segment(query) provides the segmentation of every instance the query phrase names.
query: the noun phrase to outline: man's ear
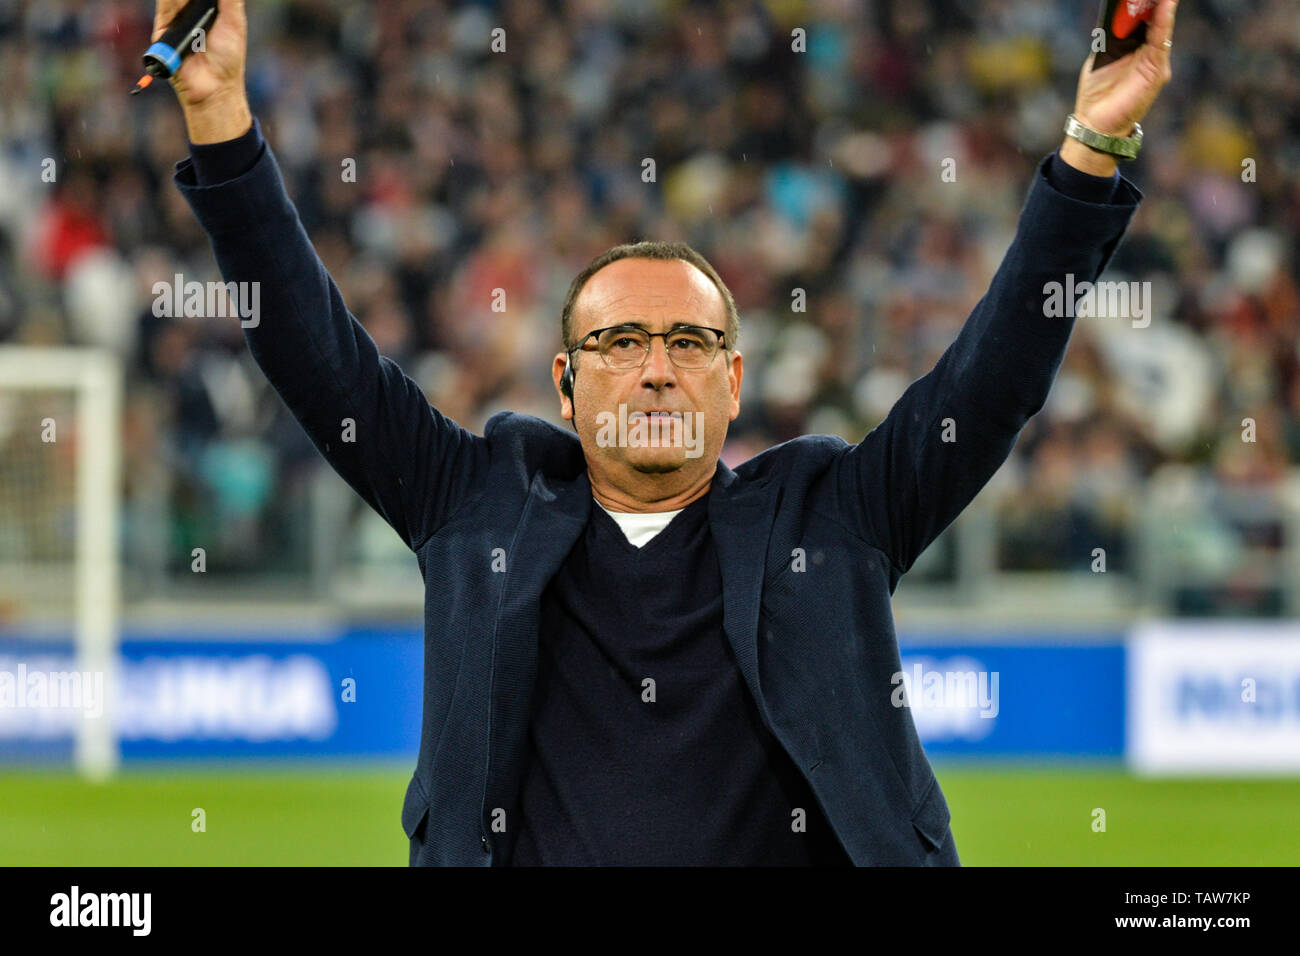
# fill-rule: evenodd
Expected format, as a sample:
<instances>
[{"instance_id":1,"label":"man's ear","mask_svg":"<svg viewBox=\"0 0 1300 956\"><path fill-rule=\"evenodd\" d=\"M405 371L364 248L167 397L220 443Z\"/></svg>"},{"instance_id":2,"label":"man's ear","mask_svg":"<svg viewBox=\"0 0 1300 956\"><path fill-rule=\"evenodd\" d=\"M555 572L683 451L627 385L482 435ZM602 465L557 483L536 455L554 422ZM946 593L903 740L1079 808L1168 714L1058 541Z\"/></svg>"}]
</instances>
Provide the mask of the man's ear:
<instances>
[{"instance_id":1,"label":"man's ear","mask_svg":"<svg viewBox=\"0 0 1300 956\"><path fill-rule=\"evenodd\" d=\"M730 420L734 420L738 417L740 408L739 399L743 375L743 358L739 350L734 350L729 353L730 357L730 366L728 373L732 402Z\"/></svg>"},{"instance_id":2,"label":"man's ear","mask_svg":"<svg viewBox=\"0 0 1300 956\"><path fill-rule=\"evenodd\" d=\"M553 380L556 388L560 395L561 407L561 417L572 422L574 418L574 409L571 395L565 394L564 382L565 372L570 358L562 352L556 355L553 361Z\"/></svg>"}]
</instances>

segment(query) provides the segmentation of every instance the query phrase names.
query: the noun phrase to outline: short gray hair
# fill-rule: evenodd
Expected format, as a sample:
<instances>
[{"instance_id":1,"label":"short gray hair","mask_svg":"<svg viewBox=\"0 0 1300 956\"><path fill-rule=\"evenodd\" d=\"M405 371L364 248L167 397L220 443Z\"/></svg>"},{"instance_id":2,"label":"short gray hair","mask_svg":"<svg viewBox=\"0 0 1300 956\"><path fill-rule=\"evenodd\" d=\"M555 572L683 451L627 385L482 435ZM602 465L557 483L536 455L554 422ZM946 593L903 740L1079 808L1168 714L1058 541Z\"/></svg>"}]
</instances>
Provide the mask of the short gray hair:
<instances>
[{"instance_id":1,"label":"short gray hair","mask_svg":"<svg viewBox=\"0 0 1300 956\"><path fill-rule=\"evenodd\" d=\"M577 297L591 276L607 265L620 259L633 258L660 260L681 260L695 266L711 280L723 298L726 313L724 349L735 350L739 334L739 316L732 294L714 268L702 255L685 243L673 241L641 241L612 247L594 258L570 284L561 315L562 339L565 350L569 350L573 345L572 313Z\"/></svg>"}]
</instances>

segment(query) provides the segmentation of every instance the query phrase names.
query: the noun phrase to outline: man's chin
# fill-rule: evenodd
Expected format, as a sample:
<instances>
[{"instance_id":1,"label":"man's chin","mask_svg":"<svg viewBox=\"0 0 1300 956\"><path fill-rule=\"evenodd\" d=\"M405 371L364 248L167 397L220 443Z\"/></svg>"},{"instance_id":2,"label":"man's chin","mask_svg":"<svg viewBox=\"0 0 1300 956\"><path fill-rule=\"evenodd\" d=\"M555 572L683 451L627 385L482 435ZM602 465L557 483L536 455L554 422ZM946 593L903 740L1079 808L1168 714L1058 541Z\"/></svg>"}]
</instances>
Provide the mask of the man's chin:
<instances>
[{"instance_id":1,"label":"man's chin","mask_svg":"<svg viewBox=\"0 0 1300 956\"><path fill-rule=\"evenodd\" d=\"M686 462L685 456L677 449L629 449L627 463L633 470L643 474L668 474L680 470Z\"/></svg>"},{"instance_id":2,"label":"man's chin","mask_svg":"<svg viewBox=\"0 0 1300 956\"><path fill-rule=\"evenodd\" d=\"M648 461L646 462L632 462L631 467L636 471L643 474L668 474L681 469L685 462L679 461Z\"/></svg>"},{"instance_id":3,"label":"man's chin","mask_svg":"<svg viewBox=\"0 0 1300 956\"><path fill-rule=\"evenodd\" d=\"M681 462L647 462L644 464L633 464L632 471L640 472L643 475L669 475L673 472L681 470Z\"/></svg>"}]
</instances>

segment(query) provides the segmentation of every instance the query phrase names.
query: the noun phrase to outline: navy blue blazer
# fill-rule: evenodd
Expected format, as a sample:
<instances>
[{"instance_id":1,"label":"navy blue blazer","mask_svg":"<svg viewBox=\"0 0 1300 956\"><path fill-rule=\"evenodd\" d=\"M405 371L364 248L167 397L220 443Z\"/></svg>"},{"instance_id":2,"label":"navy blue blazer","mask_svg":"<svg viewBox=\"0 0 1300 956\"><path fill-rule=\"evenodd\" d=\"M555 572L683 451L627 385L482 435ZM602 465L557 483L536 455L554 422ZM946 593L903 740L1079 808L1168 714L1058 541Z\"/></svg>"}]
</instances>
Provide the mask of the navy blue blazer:
<instances>
[{"instance_id":1,"label":"navy blue blazer","mask_svg":"<svg viewBox=\"0 0 1300 956\"><path fill-rule=\"evenodd\" d=\"M949 808L919 739L909 709L890 704L900 660L890 600L899 580L1002 465L1026 421L1042 407L1066 349L1074 319L1044 317L1045 283L1097 280L1143 196L1121 176L1109 203L1084 202L1059 192L1044 175L1050 155L1038 166L1021 212L1017 233L986 293L933 369L910 385L885 419L856 445L825 435L807 435L771 448L732 470L719 461L707 509L724 583L724 631L764 721L804 774L850 858L858 865L957 865ZM261 319L244 331L252 356L330 465L391 525L414 553L426 585L423 717L418 760L400 811L413 865L507 865L534 679L540 596L584 527L594 505L577 435L539 418L504 411L491 417L480 437L440 414L354 318L308 240L268 145L248 172L226 182L199 187L189 159L177 164L174 182L205 229L226 282L260 281Z\"/></svg>"}]
</instances>

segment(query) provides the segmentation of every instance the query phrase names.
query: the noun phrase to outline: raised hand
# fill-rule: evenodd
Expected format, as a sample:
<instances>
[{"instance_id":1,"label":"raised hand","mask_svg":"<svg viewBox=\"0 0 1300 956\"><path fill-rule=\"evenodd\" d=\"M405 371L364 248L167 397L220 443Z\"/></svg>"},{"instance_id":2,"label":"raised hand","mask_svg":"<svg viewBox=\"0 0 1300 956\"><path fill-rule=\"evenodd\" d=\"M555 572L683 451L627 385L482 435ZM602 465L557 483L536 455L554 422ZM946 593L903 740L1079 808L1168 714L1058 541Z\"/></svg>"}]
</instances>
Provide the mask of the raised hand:
<instances>
[{"instance_id":1,"label":"raised hand","mask_svg":"<svg viewBox=\"0 0 1300 956\"><path fill-rule=\"evenodd\" d=\"M1145 44L1132 52L1095 70L1092 65L1095 54L1085 63L1080 73L1074 113L1081 123L1101 132L1126 137L1148 111L1160 90L1171 78L1170 56L1173 30L1178 0L1160 0L1146 32Z\"/></svg>"},{"instance_id":2,"label":"raised hand","mask_svg":"<svg viewBox=\"0 0 1300 956\"><path fill-rule=\"evenodd\" d=\"M206 32L203 51L190 53L169 80L184 111L190 141L197 144L219 142L237 138L252 125L245 90L245 70L247 39L247 24L244 0L218 0L218 14ZM176 14L184 4L184 0L157 0L152 41L159 39Z\"/></svg>"},{"instance_id":3,"label":"raised hand","mask_svg":"<svg viewBox=\"0 0 1300 956\"><path fill-rule=\"evenodd\" d=\"M1171 79L1170 50L1177 0L1161 0L1146 33L1144 45L1121 58L1094 70L1092 66L1095 55L1091 56L1081 69L1074 110L1075 119L1089 128L1112 135L1127 136L1145 115L1162 87ZM1071 166L1096 176L1113 176L1117 165L1115 157L1097 151L1070 137L1066 137L1059 150L1060 158Z\"/></svg>"}]
</instances>

